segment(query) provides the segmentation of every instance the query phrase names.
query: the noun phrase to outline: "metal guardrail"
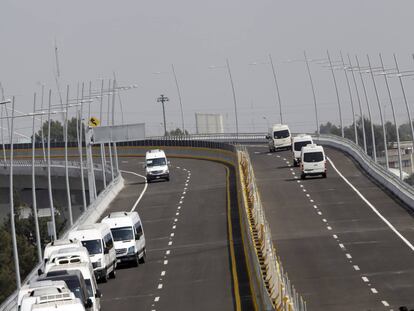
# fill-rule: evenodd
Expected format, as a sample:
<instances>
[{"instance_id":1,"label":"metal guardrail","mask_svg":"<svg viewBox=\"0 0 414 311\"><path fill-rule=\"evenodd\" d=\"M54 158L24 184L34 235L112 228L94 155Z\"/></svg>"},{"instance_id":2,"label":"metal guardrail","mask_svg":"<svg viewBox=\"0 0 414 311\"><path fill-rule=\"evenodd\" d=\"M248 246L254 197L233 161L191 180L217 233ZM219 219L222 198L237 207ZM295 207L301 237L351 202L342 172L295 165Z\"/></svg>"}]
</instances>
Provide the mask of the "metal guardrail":
<instances>
[{"instance_id":1,"label":"metal guardrail","mask_svg":"<svg viewBox=\"0 0 414 311\"><path fill-rule=\"evenodd\" d=\"M363 149L350 140L348 139L333 135L320 135L318 136L314 135L314 141L320 144L330 146L340 150L348 154L357 161L362 168L372 177L383 186L390 191L413 210L414 210L414 188L402 180L382 166L374 161L370 156L365 153Z\"/></svg>"},{"instance_id":2,"label":"metal guardrail","mask_svg":"<svg viewBox=\"0 0 414 311\"><path fill-rule=\"evenodd\" d=\"M266 304L261 306L267 310L288 311L307 311L306 303L293 286L284 270L272 241L272 237L271 230L266 218L257 187L254 172L249 155L245 147L238 147L238 157L244 202L244 207L248 218L251 236L250 237L254 249L256 253L252 260L257 260L254 266L257 268L255 272L257 278L262 280L261 285L259 290L263 297L264 302L270 301L272 308Z\"/></svg>"},{"instance_id":3,"label":"metal guardrail","mask_svg":"<svg viewBox=\"0 0 414 311\"><path fill-rule=\"evenodd\" d=\"M121 184L123 185L123 180L121 176L118 176L99 194L96 200L89 205L87 210L82 214L72 226L62 233L62 238L67 238L68 233L72 230L76 228L81 224L88 220L89 217L94 214L95 210L100 208L98 207L112 191ZM18 290L15 290L0 306L0 311L11 311L17 310L17 306ZM32 280L36 278L38 269L41 268L43 263L38 263L28 275L22 283L25 284Z\"/></svg>"}]
</instances>

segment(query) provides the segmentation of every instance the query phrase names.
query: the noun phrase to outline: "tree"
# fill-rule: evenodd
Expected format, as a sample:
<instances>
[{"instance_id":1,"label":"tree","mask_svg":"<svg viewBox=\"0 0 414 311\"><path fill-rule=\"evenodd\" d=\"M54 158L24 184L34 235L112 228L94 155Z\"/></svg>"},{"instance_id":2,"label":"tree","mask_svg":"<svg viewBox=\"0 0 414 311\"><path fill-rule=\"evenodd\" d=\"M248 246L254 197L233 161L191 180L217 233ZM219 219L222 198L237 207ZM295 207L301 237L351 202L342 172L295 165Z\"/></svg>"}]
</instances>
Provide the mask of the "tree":
<instances>
[{"instance_id":1,"label":"tree","mask_svg":"<svg viewBox=\"0 0 414 311\"><path fill-rule=\"evenodd\" d=\"M51 120L51 143L60 142L64 142L64 129L63 124L59 121L55 120ZM77 142L77 118L73 117L68 120L68 142ZM47 143L48 131L48 121L46 121L42 124L44 139ZM42 142L42 130L40 129L35 135L36 142ZM82 131L84 135L85 132L85 126L84 124ZM84 141L84 136L83 134L83 139Z\"/></svg>"},{"instance_id":2,"label":"tree","mask_svg":"<svg viewBox=\"0 0 414 311\"><path fill-rule=\"evenodd\" d=\"M189 135L188 131L186 129L184 132L179 128L174 129L176 130L171 130L169 133L167 130L166 136L180 136Z\"/></svg>"}]
</instances>

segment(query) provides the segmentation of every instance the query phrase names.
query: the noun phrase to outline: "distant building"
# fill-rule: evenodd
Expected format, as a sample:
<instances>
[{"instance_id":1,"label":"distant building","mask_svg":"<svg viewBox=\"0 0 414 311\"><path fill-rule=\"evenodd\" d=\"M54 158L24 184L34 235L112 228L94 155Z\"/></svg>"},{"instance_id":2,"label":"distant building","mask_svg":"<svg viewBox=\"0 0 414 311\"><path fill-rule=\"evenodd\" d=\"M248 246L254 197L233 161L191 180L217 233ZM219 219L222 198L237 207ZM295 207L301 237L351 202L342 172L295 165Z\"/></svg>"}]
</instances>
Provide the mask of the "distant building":
<instances>
[{"instance_id":1,"label":"distant building","mask_svg":"<svg viewBox=\"0 0 414 311\"><path fill-rule=\"evenodd\" d=\"M196 133L199 134L211 134L224 133L223 120L223 116L220 114L211 114L197 113L195 114L196 124Z\"/></svg>"},{"instance_id":2,"label":"distant building","mask_svg":"<svg viewBox=\"0 0 414 311\"><path fill-rule=\"evenodd\" d=\"M403 172L409 174L409 175L414 173L414 168L413 164L414 164L413 144L410 140L409 142L403 140L400 144L401 155L402 161L402 168ZM397 143L395 142L390 142L391 145L388 150L388 161L390 169L396 169L399 173L399 163ZM385 155L378 157L378 162L383 165L385 165Z\"/></svg>"}]
</instances>

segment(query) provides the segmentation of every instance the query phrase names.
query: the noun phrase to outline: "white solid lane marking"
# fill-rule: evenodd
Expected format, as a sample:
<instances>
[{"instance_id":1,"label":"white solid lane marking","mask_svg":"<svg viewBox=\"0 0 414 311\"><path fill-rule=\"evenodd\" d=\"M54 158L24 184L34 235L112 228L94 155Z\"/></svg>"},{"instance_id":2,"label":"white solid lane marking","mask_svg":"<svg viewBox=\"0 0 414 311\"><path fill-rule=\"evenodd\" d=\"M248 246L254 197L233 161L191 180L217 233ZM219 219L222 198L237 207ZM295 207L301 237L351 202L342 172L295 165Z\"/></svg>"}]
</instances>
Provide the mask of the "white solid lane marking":
<instances>
[{"instance_id":1,"label":"white solid lane marking","mask_svg":"<svg viewBox=\"0 0 414 311\"><path fill-rule=\"evenodd\" d=\"M158 284L158 289L162 289L163 288L163 284Z\"/></svg>"},{"instance_id":2,"label":"white solid lane marking","mask_svg":"<svg viewBox=\"0 0 414 311\"><path fill-rule=\"evenodd\" d=\"M162 271L161 274L161 276L165 276L166 272L167 271Z\"/></svg>"},{"instance_id":3,"label":"white solid lane marking","mask_svg":"<svg viewBox=\"0 0 414 311\"><path fill-rule=\"evenodd\" d=\"M362 279L366 284L367 282L368 284L369 280L367 277L363 276Z\"/></svg>"},{"instance_id":4,"label":"white solid lane marking","mask_svg":"<svg viewBox=\"0 0 414 311\"><path fill-rule=\"evenodd\" d=\"M375 288L371 288L371 292L375 294L379 293L378 292Z\"/></svg>"},{"instance_id":5,"label":"white solid lane marking","mask_svg":"<svg viewBox=\"0 0 414 311\"><path fill-rule=\"evenodd\" d=\"M384 306L388 307L389 305L390 304L386 301L384 300L382 301L381 301Z\"/></svg>"},{"instance_id":6,"label":"white solid lane marking","mask_svg":"<svg viewBox=\"0 0 414 311\"><path fill-rule=\"evenodd\" d=\"M346 256L348 259L352 259L352 258L351 254L347 253L346 252Z\"/></svg>"},{"instance_id":7,"label":"white solid lane marking","mask_svg":"<svg viewBox=\"0 0 414 311\"><path fill-rule=\"evenodd\" d=\"M335 166L330 158L329 157L327 158L331 165L341 178L354 190L357 194L372 210L401 240L413 251L414 251L414 246L396 229L379 211L361 194L358 189L349 182L339 171Z\"/></svg>"},{"instance_id":8,"label":"white solid lane marking","mask_svg":"<svg viewBox=\"0 0 414 311\"><path fill-rule=\"evenodd\" d=\"M357 271L361 270L360 269L358 265L353 265L353 268Z\"/></svg>"},{"instance_id":9,"label":"white solid lane marking","mask_svg":"<svg viewBox=\"0 0 414 311\"><path fill-rule=\"evenodd\" d=\"M131 212L135 210L140 201L145 193L147 189L148 185L147 181L145 176L139 174L131 171L127 171L121 170L122 173L126 173L135 175L140 177L144 179L145 181L144 189L142 191L140 195L134 204L131 210L130 210Z\"/></svg>"}]
</instances>

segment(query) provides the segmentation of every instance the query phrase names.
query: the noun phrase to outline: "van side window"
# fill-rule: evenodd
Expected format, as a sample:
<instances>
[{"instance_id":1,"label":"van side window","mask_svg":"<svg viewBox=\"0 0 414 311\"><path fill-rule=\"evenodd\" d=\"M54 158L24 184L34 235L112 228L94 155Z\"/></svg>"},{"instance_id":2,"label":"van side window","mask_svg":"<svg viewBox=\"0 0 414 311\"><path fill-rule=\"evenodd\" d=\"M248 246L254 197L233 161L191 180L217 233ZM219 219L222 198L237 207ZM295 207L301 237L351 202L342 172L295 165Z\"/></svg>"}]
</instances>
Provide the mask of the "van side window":
<instances>
[{"instance_id":1,"label":"van side window","mask_svg":"<svg viewBox=\"0 0 414 311\"><path fill-rule=\"evenodd\" d=\"M134 224L135 230L135 234L136 238L139 238L137 239L141 238L142 234L143 236L143 231L142 226L140 222L138 222Z\"/></svg>"},{"instance_id":2,"label":"van side window","mask_svg":"<svg viewBox=\"0 0 414 311\"><path fill-rule=\"evenodd\" d=\"M113 240L110 234L108 234L104 237L104 241L106 248L111 249L112 249L114 244L113 245Z\"/></svg>"}]
</instances>

